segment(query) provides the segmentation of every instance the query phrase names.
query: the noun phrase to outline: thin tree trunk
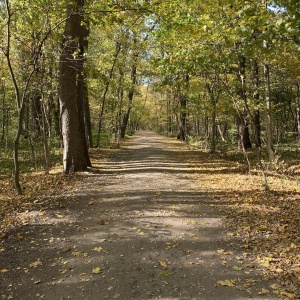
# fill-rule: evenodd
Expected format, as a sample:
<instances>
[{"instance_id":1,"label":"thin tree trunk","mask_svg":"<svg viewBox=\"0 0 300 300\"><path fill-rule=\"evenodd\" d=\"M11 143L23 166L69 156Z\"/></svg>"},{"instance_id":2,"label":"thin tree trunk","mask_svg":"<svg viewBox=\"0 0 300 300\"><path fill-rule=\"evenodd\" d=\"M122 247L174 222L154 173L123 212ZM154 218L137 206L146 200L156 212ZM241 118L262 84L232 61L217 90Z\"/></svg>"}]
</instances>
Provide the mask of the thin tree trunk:
<instances>
[{"instance_id":1,"label":"thin tree trunk","mask_svg":"<svg viewBox=\"0 0 300 300\"><path fill-rule=\"evenodd\" d=\"M216 123L216 109L214 106L214 110L212 114L212 131L211 148L211 152L212 154L216 153L216 128L217 130Z\"/></svg>"},{"instance_id":2,"label":"thin tree trunk","mask_svg":"<svg viewBox=\"0 0 300 300\"><path fill-rule=\"evenodd\" d=\"M49 125L46 120L47 118L46 114L46 110L45 106L44 99L42 99L42 116L41 114L42 122L42 127L43 141L44 147L45 165L45 173L47 174L49 173L50 165L50 149L49 140L48 131L50 131Z\"/></svg>"},{"instance_id":3,"label":"thin tree trunk","mask_svg":"<svg viewBox=\"0 0 300 300\"><path fill-rule=\"evenodd\" d=\"M259 68L256 58L253 62L254 76L254 88L255 86L254 100L257 106L259 106L260 100L259 87L260 89L259 74ZM261 130L260 117L260 113L259 109L256 109L254 112L254 119L255 137L255 141L256 147L261 148Z\"/></svg>"},{"instance_id":4,"label":"thin tree trunk","mask_svg":"<svg viewBox=\"0 0 300 300\"><path fill-rule=\"evenodd\" d=\"M133 101L134 94L134 90L136 85L137 77L137 64L136 59L138 55L136 52L134 55L132 67L131 72L131 85L130 89L128 93L128 104L127 109L123 117L121 128L121 138L124 139L126 134L126 131L129 119ZM135 42L136 44L136 39Z\"/></svg>"},{"instance_id":5,"label":"thin tree trunk","mask_svg":"<svg viewBox=\"0 0 300 300\"><path fill-rule=\"evenodd\" d=\"M121 138L121 134L122 118L122 107L124 94L123 83L124 78L124 74L121 70L120 72L120 76L118 94L118 109L116 119L116 130L115 141L117 145L118 146L119 146Z\"/></svg>"},{"instance_id":6,"label":"thin tree trunk","mask_svg":"<svg viewBox=\"0 0 300 300\"><path fill-rule=\"evenodd\" d=\"M4 145L5 135L5 131L7 114L8 108L5 108L5 99L6 95L5 90L5 86L4 81L1 81L2 85L1 87L2 99L2 129L1 140L1 144Z\"/></svg>"},{"instance_id":7,"label":"thin tree trunk","mask_svg":"<svg viewBox=\"0 0 300 300\"><path fill-rule=\"evenodd\" d=\"M41 130L42 125L41 123L42 114L42 110L41 105L42 107L41 99L41 95L39 94L35 95L34 96L32 102L31 108L32 114L32 120L33 136L34 138L38 138L41 136L42 128Z\"/></svg>"},{"instance_id":8,"label":"thin tree trunk","mask_svg":"<svg viewBox=\"0 0 300 300\"><path fill-rule=\"evenodd\" d=\"M265 95L266 115L266 131L267 149L269 160L270 165L272 165L275 159L274 149L273 142L273 130L272 126L271 107L271 100L270 96L271 92L270 85L270 81L269 66L266 62L264 65L264 71L265 91ZM267 43L265 41L265 47L267 47Z\"/></svg>"},{"instance_id":9,"label":"thin tree trunk","mask_svg":"<svg viewBox=\"0 0 300 300\"><path fill-rule=\"evenodd\" d=\"M238 76L240 83L240 88L238 89L238 93L242 100L243 100L247 109L248 105L246 89L246 58L243 56L237 54L237 58L239 67L239 72ZM244 149L249 149L252 147L249 130L248 114L249 114L246 109L243 113L239 113L239 117L241 118L240 123L240 132L239 132L243 146Z\"/></svg>"},{"instance_id":10,"label":"thin tree trunk","mask_svg":"<svg viewBox=\"0 0 300 300\"><path fill-rule=\"evenodd\" d=\"M186 118L187 114L186 112L187 106L187 102L185 97L186 97L185 95L181 94L180 97L180 107L179 124L179 130L178 137L176 137L182 141L185 141L186 139Z\"/></svg>"},{"instance_id":11,"label":"thin tree trunk","mask_svg":"<svg viewBox=\"0 0 300 300\"><path fill-rule=\"evenodd\" d=\"M180 106L179 127L179 132L177 138L183 141L186 141L187 129L187 97L189 82L189 76L190 75L186 74L184 80L184 85L183 90L180 94L179 96Z\"/></svg>"},{"instance_id":12,"label":"thin tree trunk","mask_svg":"<svg viewBox=\"0 0 300 300\"><path fill-rule=\"evenodd\" d=\"M118 56L121 50L121 46L120 43L116 43L116 52L114 56L114 60L111 68L109 73L109 77L106 83L103 95L102 97L100 114L99 115L98 130L98 134L96 146L97 148L100 147L100 141L102 126L104 111L106 100L106 96L109 90L109 88L115 67L117 62Z\"/></svg>"},{"instance_id":13,"label":"thin tree trunk","mask_svg":"<svg viewBox=\"0 0 300 300\"><path fill-rule=\"evenodd\" d=\"M10 56L11 46L11 21L12 15L10 11L9 0L6 0L5 3L6 7L7 19L7 25L6 50L5 54L9 71L11 76L14 87L15 92L16 104L18 114L17 125L17 130L16 135L14 140L13 149L14 173L14 183L17 194L21 195L22 191L20 183L20 179L19 154L18 156L19 148L19 142L21 134L24 111L24 104L21 97L19 88L11 62Z\"/></svg>"},{"instance_id":14,"label":"thin tree trunk","mask_svg":"<svg viewBox=\"0 0 300 300\"><path fill-rule=\"evenodd\" d=\"M220 125L217 125L217 128L221 138L223 142L226 142L224 135L224 132L222 130Z\"/></svg>"},{"instance_id":15,"label":"thin tree trunk","mask_svg":"<svg viewBox=\"0 0 300 300\"><path fill-rule=\"evenodd\" d=\"M87 144L88 148L93 148L93 142L92 127L90 111L90 107L88 97L88 90L86 81L84 81L84 111L85 129L85 133L87 141ZM87 78L86 74L84 77Z\"/></svg>"},{"instance_id":16,"label":"thin tree trunk","mask_svg":"<svg viewBox=\"0 0 300 300\"><path fill-rule=\"evenodd\" d=\"M297 88L296 105L296 110L297 126L297 139L299 143L300 141L300 81L298 82L297 83Z\"/></svg>"}]
</instances>

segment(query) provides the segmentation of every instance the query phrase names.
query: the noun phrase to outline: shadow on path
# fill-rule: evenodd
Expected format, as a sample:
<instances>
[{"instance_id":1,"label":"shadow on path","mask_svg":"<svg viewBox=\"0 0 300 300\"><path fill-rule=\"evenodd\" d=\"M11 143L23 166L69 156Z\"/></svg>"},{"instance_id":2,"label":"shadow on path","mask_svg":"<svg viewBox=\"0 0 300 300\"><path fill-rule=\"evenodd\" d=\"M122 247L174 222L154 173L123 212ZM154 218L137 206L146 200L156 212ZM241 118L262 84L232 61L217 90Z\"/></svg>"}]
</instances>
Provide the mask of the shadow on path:
<instances>
[{"instance_id":1,"label":"shadow on path","mask_svg":"<svg viewBox=\"0 0 300 300\"><path fill-rule=\"evenodd\" d=\"M182 143L161 137L151 132L139 132L124 144L120 152L110 161L100 163L94 173L83 175L87 178L80 188L65 195L61 195L67 205L65 209L35 215L41 220L41 225L29 224L23 227L25 241L11 241L2 255L2 261L9 265L0 265L0 269L9 269L7 273L2 273L0 286L2 299L92 299L134 299L138 300L157 299L196 299L211 300L264 299L275 300L277 297L261 293L267 284L258 272L245 266L247 259L239 249L234 249L234 239L227 235L222 220L222 207L228 203L214 199L214 191L207 190L204 185L206 172L225 172L232 167L221 163L214 166L200 165L196 159L187 160L192 155ZM196 179L194 174L199 174Z\"/></svg>"}]
</instances>

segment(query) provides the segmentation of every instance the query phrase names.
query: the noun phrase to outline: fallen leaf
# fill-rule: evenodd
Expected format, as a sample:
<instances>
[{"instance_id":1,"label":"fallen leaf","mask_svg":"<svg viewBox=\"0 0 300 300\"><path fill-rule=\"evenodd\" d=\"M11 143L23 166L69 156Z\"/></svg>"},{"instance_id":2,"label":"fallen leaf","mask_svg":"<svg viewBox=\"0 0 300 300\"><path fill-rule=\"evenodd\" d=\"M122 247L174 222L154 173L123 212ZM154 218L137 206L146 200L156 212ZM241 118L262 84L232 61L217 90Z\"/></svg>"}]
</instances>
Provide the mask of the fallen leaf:
<instances>
[{"instance_id":1,"label":"fallen leaf","mask_svg":"<svg viewBox=\"0 0 300 300\"><path fill-rule=\"evenodd\" d=\"M6 233L0 233L0 239L6 239L8 236Z\"/></svg>"},{"instance_id":2,"label":"fallen leaf","mask_svg":"<svg viewBox=\"0 0 300 300\"><path fill-rule=\"evenodd\" d=\"M78 258L81 258L89 256L88 255L88 253L86 253L79 251L76 251L72 252L72 255Z\"/></svg>"},{"instance_id":3,"label":"fallen leaf","mask_svg":"<svg viewBox=\"0 0 300 300\"><path fill-rule=\"evenodd\" d=\"M243 268L242 267L234 266L232 269L235 271L241 271Z\"/></svg>"},{"instance_id":4,"label":"fallen leaf","mask_svg":"<svg viewBox=\"0 0 300 300\"><path fill-rule=\"evenodd\" d=\"M168 268L169 267L167 263L164 261L159 261L159 262L161 266L161 267L166 268Z\"/></svg>"},{"instance_id":5,"label":"fallen leaf","mask_svg":"<svg viewBox=\"0 0 300 300\"><path fill-rule=\"evenodd\" d=\"M1 269L3 270L0 270L1 273L6 273L10 271L6 269Z\"/></svg>"},{"instance_id":6,"label":"fallen leaf","mask_svg":"<svg viewBox=\"0 0 300 300\"><path fill-rule=\"evenodd\" d=\"M264 288L261 288L263 289L259 292L257 293L260 295L268 294L270 291L268 289Z\"/></svg>"},{"instance_id":7,"label":"fallen leaf","mask_svg":"<svg viewBox=\"0 0 300 300\"><path fill-rule=\"evenodd\" d=\"M34 262L29 265L31 268L35 268L40 265L42 265L42 263L39 258L38 260Z\"/></svg>"},{"instance_id":8,"label":"fallen leaf","mask_svg":"<svg viewBox=\"0 0 300 300\"><path fill-rule=\"evenodd\" d=\"M93 269L92 272L94 274L100 274L102 272L100 267L97 267Z\"/></svg>"},{"instance_id":9,"label":"fallen leaf","mask_svg":"<svg viewBox=\"0 0 300 300\"><path fill-rule=\"evenodd\" d=\"M98 221L98 224L101 225L105 225L106 224L105 220L102 219Z\"/></svg>"},{"instance_id":10,"label":"fallen leaf","mask_svg":"<svg viewBox=\"0 0 300 300\"><path fill-rule=\"evenodd\" d=\"M100 247L94 247L96 248L92 249L92 251L100 252L106 250L104 248Z\"/></svg>"},{"instance_id":11,"label":"fallen leaf","mask_svg":"<svg viewBox=\"0 0 300 300\"><path fill-rule=\"evenodd\" d=\"M71 249L71 247L65 247L60 251L63 253L69 252Z\"/></svg>"},{"instance_id":12,"label":"fallen leaf","mask_svg":"<svg viewBox=\"0 0 300 300\"><path fill-rule=\"evenodd\" d=\"M19 241L20 240L23 240L24 238L23 234L22 233L18 233L17 237Z\"/></svg>"},{"instance_id":13,"label":"fallen leaf","mask_svg":"<svg viewBox=\"0 0 300 300\"><path fill-rule=\"evenodd\" d=\"M217 253L225 255L233 255L233 252L229 251L225 251L224 249L219 249L218 248Z\"/></svg>"},{"instance_id":14,"label":"fallen leaf","mask_svg":"<svg viewBox=\"0 0 300 300\"><path fill-rule=\"evenodd\" d=\"M220 285L224 286L235 287L235 282L232 280L227 280L229 279L222 281L218 281L217 284Z\"/></svg>"}]
</instances>

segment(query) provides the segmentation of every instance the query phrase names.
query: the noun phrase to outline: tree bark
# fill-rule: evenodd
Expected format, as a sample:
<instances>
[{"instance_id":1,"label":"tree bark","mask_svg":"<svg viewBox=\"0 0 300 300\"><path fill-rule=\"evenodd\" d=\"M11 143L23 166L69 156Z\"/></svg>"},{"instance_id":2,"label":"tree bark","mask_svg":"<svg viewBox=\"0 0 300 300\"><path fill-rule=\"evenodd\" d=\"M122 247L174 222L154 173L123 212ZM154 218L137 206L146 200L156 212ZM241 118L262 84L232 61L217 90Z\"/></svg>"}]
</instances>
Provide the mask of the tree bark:
<instances>
[{"instance_id":1,"label":"tree bark","mask_svg":"<svg viewBox=\"0 0 300 300\"><path fill-rule=\"evenodd\" d=\"M17 194L21 195L22 191L20 183L20 177L19 154L19 142L22 130L22 126L24 114L24 97L21 96L19 86L11 62L10 54L11 48L11 32L12 14L10 10L9 0L6 0L5 4L6 6L7 20L7 41L5 54L9 71L10 73L14 88L15 93L16 105L18 114L17 123L17 130L16 135L14 141L13 151L14 171L14 183Z\"/></svg>"},{"instance_id":2,"label":"tree bark","mask_svg":"<svg viewBox=\"0 0 300 300\"><path fill-rule=\"evenodd\" d=\"M104 92L102 97L100 115L99 113L98 131L98 135L97 139L96 148L100 147L100 142L102 126L103 120L104 112L106 101L106 96L109 90L109 88L113 75L114 71L118 58L120 52L122 48L121 49L121 45L118 41L116 44L116 51L114 55L114 58L112 66L109 73L109 77L106 82Z\"/></svg>"},{"instance_id":3,"label":"tree bark","mask_svg":"<svg viewBox=\"0 0 300 300\"><path fill-rule=\"evenodd\" d=\"M255 143L257 148L261 148L261 131L260 116L260 112L258 108L254 110L254 118L255 138ZM253 63L254 75L254 88L255 86L254 100L256 105L259 106L260 100L259 87L260 89L259 72L259 68L256 58Z\"/></svg>"},{"instance_id":4,"label":"tree bark","mask_svg":"<svg viewBox=\"0 0 300 300\"><path fill-rule=\"evenodd\" d=\"M240 113L237 117L237 124L238 130L237 128L238 133L238 137L237 135L238 140L238 144L240 148L249 149L252 147L249 130L248 115L246 111L244 113Z\"/></svg>"},{"instance_id":5,"label":"tree bark","mask_svg":"<svg viewBox=\"0 0 300 300\"><path fill-rule=\"evenodd\" d=\"M296 110L297 126L297 139L299 143L300 141L300 81L298 81L297 83L297 87L296 104Z\"/></svg>"},{"instance_id":6,"label":"tree bark","mask_svg":"<svg viewBox=\"0 0 300 300\"><path fill-rule=\"evenodd\" d=\"M78 41L81 36L81 24L82 18L79 14L83 7L83 0L76 0L69 4L68 3L67 14L72 16L66 20L65 31L65 39L60 60L60 76L59 80L60 88L60 107L62 127L63 145L64 149L63 154L63 170L65 174L70 174L79 171L85 171L90 164L87 152L85 138L82 132L80 120L77 83L78 69L78 58L76 54L78 50Z\"/></svg>"},{"instance_id":7,"label":"tree bark","mask_svg":"<svg viewBox=\"0 0 300 300\"><path fill-rule=\"evenodd\" d=\"M84 54L87 49L88 45L88 41L87 40L89 33L88 29L86 28L86 24L84 24L84 19L82 15L81 17L80 28L79 49L77 61L77 72L78 70L77 79L77 100L79 119L79 124L80 136L82 136L83 142L84 156L88 166L91 166L88 150L88 146L86 132L86 126L87 120L90 120L90 117L85 115L86 112L84 107L89 105L88 100L88 89L86 81L86 73L84 69L84 65L85 59ZM83 0L82 0L82 7L83 5Z\"/></svg>"},{"instance_id":8,"label":"tree bark","mask_svg":"<svg viewBox=\"0 0 300 300\"><path fill-rule=\"evenodd\" d=\"M271 107L271 96L270 81L269 66L266 62L264 65L264 71L265 91L265 95L266 115L266 130L267 150L269 158L269 163L271 164L274 162L275 158L273 143L273 130L272 126ZM263 46L267 47L267 43L265 41Z\"/></svg>"},{"instance_id":9,"label":"tree bark","mask_svg":"<svg viewBox=\"0 0 300 300\"><path fill-rule=\"evenodd\" d=\"M252 146L249 131L249 127L248 116L249 112L245 111L243 113L239 112L239 129L238 131L240 140L243 144L243 148L246 149L250 149ZM246 60L245 56L237 55L239 70L239 72L238 77L240 82L240 86L238 89L238 93L241 98L244 102L246 107L246 110L248 110L248 106L246 88Z\"/></svg>"},{"instance_id":10,"label":"tree bark","mask_svg":"<svg viewBox=\"0 0 300 300\"><path fill-rule=\"evenodd\" d=\"M137 60L138 54L136 51L133 56L133 59L131 71L131 86L128 93L128 104L126 112L124 113L121 128L121 138L124 139L126 134L126 131L129 119L133 101L135 87L137 82ZM134 39L134 46L136 45L137 41L138 40Z\"/></svg>"},{"instance_id":11,"label":"tree bark","mask_svg":"<svg viewBox=\"0 0 300 300\"><path fill-rule=\"evenodd\" d=\"M180 96L180 108L179 125L179 132L177 138L181 140L181 141L185 141L186 139L186 122L187 112L186 114L187 106L186 95L182 94Z\"/></svg>"},{"instance_id":12,"label":"tree bark","mask_svg":"<svg viewBox=\"0 0 300 300\"><path fill-rule=\"evenodd\" d=\"M180 94L179 96L180 106L179 127L179 132L177 138L183 141L186 141L187 129L187 95L189 83L189 76L190 75L186 74L184 80L184 85L183 90Z\"/></svg>"}]
</instances>

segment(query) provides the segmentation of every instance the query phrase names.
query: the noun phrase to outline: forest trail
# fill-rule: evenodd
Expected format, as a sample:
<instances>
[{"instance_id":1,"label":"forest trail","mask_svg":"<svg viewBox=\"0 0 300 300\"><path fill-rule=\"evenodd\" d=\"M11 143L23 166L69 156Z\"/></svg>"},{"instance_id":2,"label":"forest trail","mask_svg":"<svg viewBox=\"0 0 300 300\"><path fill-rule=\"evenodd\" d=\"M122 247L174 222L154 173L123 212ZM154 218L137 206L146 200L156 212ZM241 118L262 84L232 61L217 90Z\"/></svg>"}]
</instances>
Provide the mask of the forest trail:
<instances>
[{"instance_id":1,"label":"forest trail","mask_svg":"<svg viewBox=\"0 0 300 300\"><path fill-rule=\"evenodd\" d=\"M27 224L22 229L23 239L6 241L8 249L1 254L0 269L0 296L4 299L30 300L35 299L93 299L147 300L151 299L180 300L186 299L213 300L262 299L274 300L279 298L267 292L269 284L256 269L247 263L242 250L236 247L233 237L227 234L222 218L224 202L215 199L212 191L205 188L206 176L197 160L193 160L189 149L182 142L162 137L152 132L140 131L123 144L120 151L110 160L96 164L96 172L85 174L85 179L79 188L61 196L61 206L57 211L37 213L35 218L41 220L41 224Z\"/></svg>"}]
</instances>

